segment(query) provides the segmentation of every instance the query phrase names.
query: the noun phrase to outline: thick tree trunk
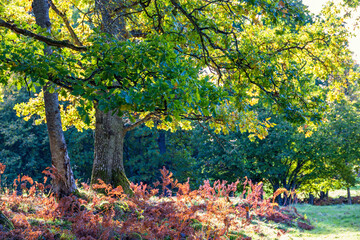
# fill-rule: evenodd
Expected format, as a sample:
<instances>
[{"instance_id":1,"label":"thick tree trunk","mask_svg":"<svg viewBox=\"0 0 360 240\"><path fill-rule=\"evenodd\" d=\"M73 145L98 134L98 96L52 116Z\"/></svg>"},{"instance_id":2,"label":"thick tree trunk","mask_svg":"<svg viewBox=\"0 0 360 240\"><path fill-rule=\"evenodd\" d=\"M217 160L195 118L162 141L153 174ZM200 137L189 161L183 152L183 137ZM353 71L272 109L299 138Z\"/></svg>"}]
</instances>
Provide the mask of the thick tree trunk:
<instances>
[{"instance_id":1,"label":"thick tree trunk","mask_svg":"<svg viewBox=\"0 0 360 240\"><path fill-rule=\"evenodd\" d=\"M120 40L122 40L126 39L126 34L125 21L124 17L117 17L115 13L115 9L121 9L121 7L127 1L121 0L115 0L111 1L105 0L95 0L95 6L97 14L101 16L102 22L102 31L112 35L113 36Z\"/></svg>"},{"instance_id":2,"label":"thick tree trunk","mask_svg":"<svg viewBox=\"0 0 360 240\"><path fill-rule=\"evenodd\" d=\"M76 190L75 180L74 179L70 164L70 160L68 155L67 148L62 128L59 103L57 93L50 93L45 85L44 89L44 100L49 140L52 159L52 164L56 169L56 176L53 180L53 189L56 195L60 198L70 194ZM49 5L47 0L34 0L32 6L36 21L36 24L47 29L50 33L50 27L51 25L49 17ZM43 51L47 54L51 54L51 48L47 48Z\"/></svg>"},{"instance_id":3,"label":"thick tree trunk","mask_svg":"<svg viewBox=\"0 0 360 240\"><path fill-rule=\"evenodd\" d=\"M94 144L94 160L91 180L91 184L95 184L99 178L106 183L110 184L114 187L121 186L126 194L134 194L130 187L130 183L125 174L123 162L123 148L125 133L123 120L115 114L111 112L105 113L98 109L96 109L95 141ZM113 18L113 12L115 8L119 8L123 2L121 1L96 0L95 3L96 12L101 16L102 22L102 30L107 33L112 35L121 41L126 38L125 22L123 18L117 17Z\"/></svg>"},{"instance_id":4,"label":"thick tree trunk","mask_svg":"<svg viewBox=\"0 0 360 240\"><path fill-rule=\"evenodd\" d=\"M123 146L125 134L124 129L124 125L122 119L115 114L110 113L112 112L105 113L98 109L96 109L96 117L94 151L94 160L91 180L91 184L97 183L98 178L102 180L106 183L110 184L114 187L123 186L124 192L131 195L132 191L130 187L130 183L125 174L123 162Z\"/></svg>"}]
</instances>

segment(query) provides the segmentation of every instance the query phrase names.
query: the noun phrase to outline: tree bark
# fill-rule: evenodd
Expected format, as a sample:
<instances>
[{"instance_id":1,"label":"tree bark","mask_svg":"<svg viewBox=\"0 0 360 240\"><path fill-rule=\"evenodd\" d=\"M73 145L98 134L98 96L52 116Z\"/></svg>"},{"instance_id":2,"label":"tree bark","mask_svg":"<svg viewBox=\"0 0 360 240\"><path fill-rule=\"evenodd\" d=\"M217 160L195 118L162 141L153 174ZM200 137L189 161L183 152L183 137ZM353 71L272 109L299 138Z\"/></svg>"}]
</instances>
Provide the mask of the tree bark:
<instances>
[{"instance_id":1,"label":"tree bark","mask_svg":"<svg viewBox=\"0 0 360 240\"><path fill-rule=\"evenodd\" d=\"M91 184L97 183L98 179L102 179L105 183L110 184L114 187L121 186L126 194L132 194L132 191L130 187L130 183L125 174L123 160L123 147L125 134L123 122L121 118L111 112L105 113L98 109L96 109L95 137L94 148L94 160L91 180Z\"/></svg>"},{"instance_id":2,"label":"tree bark","mask_svg":"<svg viewBox=\"0 0 360 240\"><path fill-rule=\"evenodd\" d=\"M314 205L314 195L311 193L309 193L309 204Z\"/></svg>"},{"instance_id":3,"label":"tree bark","mask_svg":"<svg viewBox=\"0 0 360 240\"><path fill-rule=\"evenodd\" d=\"M59 198L69 195L76 190L76 186L71 167L66 144L62 128L59 103L58 100L58 94L55 92L51 93L47 90L48 86L43 86L44 96L44 100L48 133L52 160L52 164L56 169L55 178L52 179L53 190ZM49 5L47 0L33 0L32 6L36 21L36 24L43 28L46 28L50 33L51 29L51 25L49 15ZM51 54L51 49L48 47L44 49L44 54Z\"/></svg>"},{"instance_id":4,"label":"tree bark","mask_svg":"<svg viewBox=\"0 0 360 240\"><path fill-rule=\"evenodd\" d=\"M320 200L322 200L326 198L326 193L324 191L320 191Z\"/></svg>"},{"instance_id":5,"label":"tree bark","mask_svg":"<svg viewBox=\"0 0 360 240\"><path fill-rule=\"evenodd\" d=\"M126 1L122 0L115 0L111 1L105 0L95 0L95 5L96 13L101 16L102 24L102 31L106 33L110 34L120 40L125 40L127 36L126 37L126 33L125 22L124 17L118 17L115 12L115 9L121 9L121 5L122 7Z\"/></svg>"},{"instance_id":6,"label":"tree bark","mask_svg":"<svg viewBox=\"0 0 360 240\"><path fill-rule=\"evenodd\" d=\"M105 183L110 184L114 187L121 186L126 194L130 195L134 194L130 187L130 183L126 176L123 161L123 148L125 135L123 119L112 112L105 113L97 108L96 111L95 140L94 147L94 160L91 180L91 184L96 183L98 179L102 179ZM96 0L95 3L96 12L101 16L102 22L102 30L107 33L115 37L120 41L126 39L125 20L121 17L112 17L114 9L120 7L123 3L119 1Z\"/></svg>"},{"instance_id":7,"label":"tree bark","mask_svg":"<svg viewBox=\"0 0 360 240\"><path fill-rule=\"evenodd\" d=\"M352 203L351 194L349 186L347 189L347 194L348 204L351 205Z\"/></svg>"},{"instance_id":8,"label":"tree bark","mask_svg":"<svg viewBox=\"0 0 360 240\"><path fill-rule=\"evenodd\" d=\"M48 132L52 161L52 165L56 168L56 172L55 176L52 180L53 189L56 195L60 198L64 196L68 196L76 190L76 186L73 174L70 163L70 159L67 151L67 147L62 129L62 127L58 97L58 93L50 93L44 86L44 99Z\"/></svg>"}]
</instances>

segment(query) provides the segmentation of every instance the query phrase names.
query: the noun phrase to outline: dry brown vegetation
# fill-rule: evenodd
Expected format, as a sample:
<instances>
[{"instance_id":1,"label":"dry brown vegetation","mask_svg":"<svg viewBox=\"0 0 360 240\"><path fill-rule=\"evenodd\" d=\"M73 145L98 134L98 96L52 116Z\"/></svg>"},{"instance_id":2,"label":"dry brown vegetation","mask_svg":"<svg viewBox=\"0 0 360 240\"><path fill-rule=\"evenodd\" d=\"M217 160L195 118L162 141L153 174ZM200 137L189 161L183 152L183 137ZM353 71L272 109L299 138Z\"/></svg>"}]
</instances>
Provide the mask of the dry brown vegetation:
<instances>
[{"instance_id":1,"label":"dry brown vegetation","mask_svg":"<svg viewBox=\"0 0 360 240\"><path fill-rule=\"evenodd\" d=\"M273 221L308 229L312 228L302 215L298 214L295 208L279 208L274 200L279 191L270 199L262 199L263 192L261 184L253 184L249 179L240 185L239 181L229 184L225 181L217 181L213 183L206 181L196 190L191 190L188 182L180 183L172 178L172 173L163 167L161 171L161 181L155 183L153 187L143 184L131 184L135 196L129 197L124 194L121 187L113 188L101 181L91 187L83 183L78 194L66 197L59 200L48 190L51 186L47 184L47 176L42 183L34 182L31 178L26 176L18 177L14 182L14 190L4 189L1 196L0 209L14 223L15 229L8 232L0 232L0 239L252 239L244 234L244 229L249 228L261 235L263 230L254 223L255 219L265 221ZM281 229L274 229L279 236L287 232ZM235 192L239 193L239 189L244 190L235 198ZM46 173L56 177L49 169ZM21 188L20 192L15 190Z\"/></svg>"}]
</instances>

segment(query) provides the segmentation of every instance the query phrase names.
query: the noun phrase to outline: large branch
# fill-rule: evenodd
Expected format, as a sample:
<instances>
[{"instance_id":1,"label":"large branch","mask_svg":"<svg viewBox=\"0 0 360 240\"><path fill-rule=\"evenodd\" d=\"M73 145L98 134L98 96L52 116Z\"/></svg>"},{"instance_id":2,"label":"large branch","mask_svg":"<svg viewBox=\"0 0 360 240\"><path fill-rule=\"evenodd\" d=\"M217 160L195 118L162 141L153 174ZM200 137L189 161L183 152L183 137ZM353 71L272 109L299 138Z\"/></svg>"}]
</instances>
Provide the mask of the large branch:
<instances>
[{"instance_id":1,"label":"large branch","mask_svg":"<svg viewBox=\"0 0 360 240\"><path fill-rule=\"evenodd\" d=\"M69 48L76 51L87 51L89 47L83 46L76 46L65 40L61 41L56 40L37 34L34 33L28 30L20 28L18 28L16 24L12 24L1 19L0 20L0 27L4 27L9 29L14 32L25 36L33 38L39 41L43 42L48 45L51 46L62 48Z\"/></svg>"},{"instance_id":2,"label":"large branch","mask_svg":"<svg viewBox=\"0 0 360 240\"><path fill-rule=\"evenodd\" d=\"M179 115L182 117L180 118L184 120L197 121L207 121L211 119L213 119L213 117L211 116L206 116L198 115L193 113L189 115Z\"/></svg>"},{"instance_id":3,"label":"large branch","mask_svg":"<svg viewBox=\"0 0 360 240\"><path fill-rule=\"evenodd\" d=\"M127 126L125 126L124 131L125 132L127 132L133 129L149 120L153 117L154 113L149 113L149 114L144 117L144 118L139 120L132 124Z\"/></svg>"}]
</instances>

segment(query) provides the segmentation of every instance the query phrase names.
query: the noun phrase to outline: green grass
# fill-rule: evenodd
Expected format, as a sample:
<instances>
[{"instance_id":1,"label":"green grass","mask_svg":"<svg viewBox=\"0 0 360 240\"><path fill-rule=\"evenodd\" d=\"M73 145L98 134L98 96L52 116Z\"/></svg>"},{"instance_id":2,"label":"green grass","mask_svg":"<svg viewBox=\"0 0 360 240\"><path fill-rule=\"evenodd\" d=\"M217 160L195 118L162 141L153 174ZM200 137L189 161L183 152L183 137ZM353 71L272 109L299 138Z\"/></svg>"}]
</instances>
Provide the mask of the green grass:
<instances>
[{"instance_id":1,"label":"green grass","mask_svg":"<svg viewBox=\"0 0 360 240\"><path fill-rule=\"evenodd\" d=\"M306 214L307 217L315 227L315 229L308 231L301 231L297 229L293 230L288 234L280 239L324 239L328 240L335 239L356 240L360 240L360 205L343 205L321 206L314 206L306 204L300 204L296 206L300 214Z\"/></svg>"}]
</instances>

